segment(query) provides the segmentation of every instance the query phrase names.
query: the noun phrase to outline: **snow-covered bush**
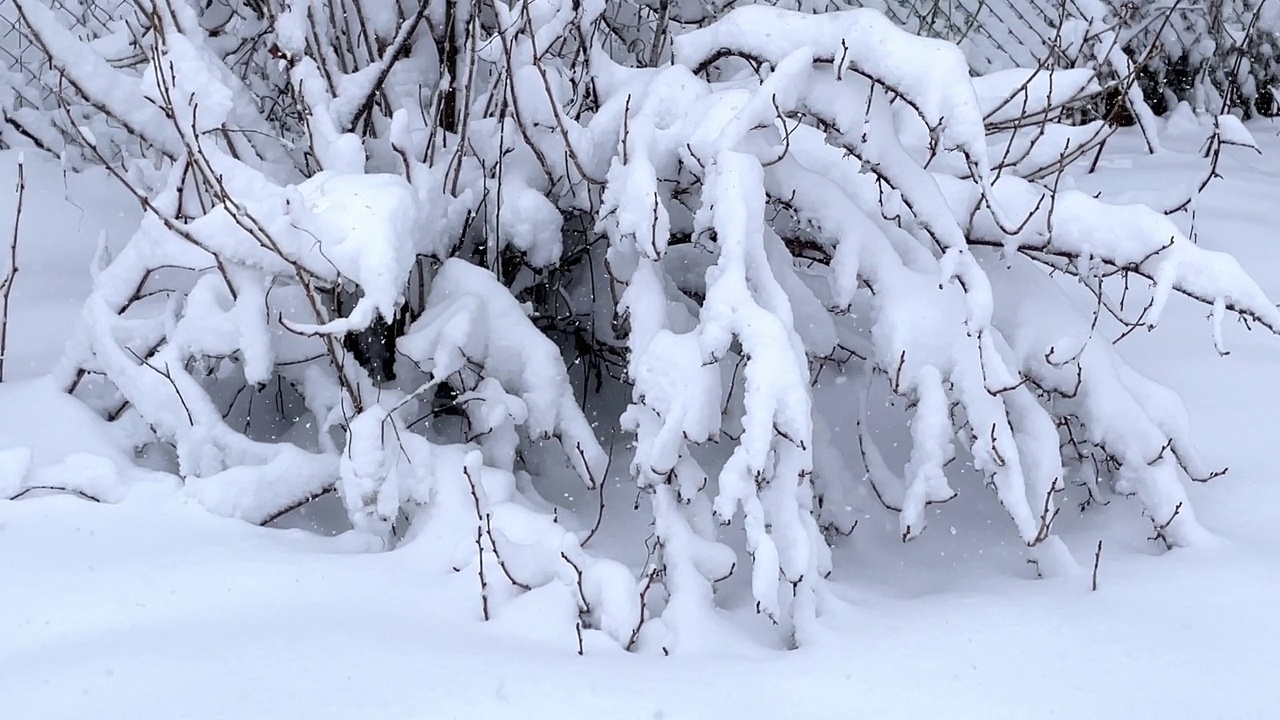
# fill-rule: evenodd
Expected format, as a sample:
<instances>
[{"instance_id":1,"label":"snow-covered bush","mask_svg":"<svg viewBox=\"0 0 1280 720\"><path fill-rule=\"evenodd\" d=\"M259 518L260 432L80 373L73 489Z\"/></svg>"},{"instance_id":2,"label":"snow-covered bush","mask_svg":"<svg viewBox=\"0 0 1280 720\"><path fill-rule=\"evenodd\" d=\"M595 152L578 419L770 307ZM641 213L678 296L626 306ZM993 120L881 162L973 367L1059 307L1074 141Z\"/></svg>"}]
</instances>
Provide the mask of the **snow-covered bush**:
<instances>
[{"instance_id":1,"label":"snow-covered bush","mask_svg":"<svg viewBox=\"0 0 1280 720\"><path fill-rule=\"evenodd\" d=\"M1280 37L1280 10L1264 0L1213 0L1207 3L1129 3L1115 7L1114 17L1128 52L1142 63L1142 81L1149 100L1158 108L1170 108L1184 100L1197 110L1219 113L1237 111L1249 117L1255 113L1272 116L1280 112L1276 95L1280 74L1275 45Z\"/></svg>"},{"instance_id":2,"label":"snow-covered bush","mask_svg":"<svg viewBox=\"0 0 1280 720\"><path fill-rule=\"evenodd\" d=\"M1280 9L1263 0L1211 0L1201 3L1135 2L1131 0L1081 0L1073 3L1050 0L841 0L830 7L875 7L912 32L958 43L975 71L983 73L1042 64L1096 68L1102 81L1119 92L1096 108L1110 113L1135 86L1146 100L1134 106L1139 113L1148 105L1160 116L1184 101L1200 112L1271 116L1280 113L1276 92L1280 74L1276 50L1280 32ZM1105 49L1104 58L1096 56L1098 47ZM1131 119L1121 110L1127 124Z\"/></svg>"},{"instance_id":3,"label":"snow-covered bush","mask_svg":"<svg viewBox=\"0 0 1280 720\"><path fill-rule=\"evenodd\" d=\"M746 573L753 606L795 643L811 637L832 568L831 545L850 532L871 497L896 514L902 541L926 530L926 505L948 501L973 476L992 489L1041 572L1071 572L1075 562L1051 526L1066 493L1136 495L1166 542L1184 546L1202 535L1182 482L1214 475L1193 450L1180 401L1130 368L1096 329L1098 313L1127 317L1110 285L1149 282L1150 300L1132 325L1153 325L1175 291L1212 305L1216 336L1228 311L1275 331L1280 314L1232 258L1196 247L1163 215L1142 207L1113 207L1056 184L1063 166L1096 144L1102 126L1056 123L1065 106L1098 89L1090 70L1010 70L974 78L956 45L905 33L873 8L813 15L760 5L684 17L682 6L544 0L498 3L295 0L200 7L177 0L141 2L89 34L39 0L14 0L25 26L47 55L60 112L10 114L25 142L108 166L147 210L140 230L124 244L103 241L79 332L57 374L62 383L130 432L145 455L183 477L187 493L213 511L264 524L330 490L339 493L353 527L390 545L411 540L446 566L479 574L485 616L514 592L560 592L583 630L599 630L622 646L674 649L694 644L723 578ZM601 493L614 453L648 499L653 525L647 564L629 568L586 548L601 526L550 504L548 490L569 474ZM1071 276L1096 297L1096 312L1078 309L1049 273ZM910 442L900 459L876 440L897 432ZM908 409L884 409L873 397L900 397Z\"/></svg>"}]
</instances>

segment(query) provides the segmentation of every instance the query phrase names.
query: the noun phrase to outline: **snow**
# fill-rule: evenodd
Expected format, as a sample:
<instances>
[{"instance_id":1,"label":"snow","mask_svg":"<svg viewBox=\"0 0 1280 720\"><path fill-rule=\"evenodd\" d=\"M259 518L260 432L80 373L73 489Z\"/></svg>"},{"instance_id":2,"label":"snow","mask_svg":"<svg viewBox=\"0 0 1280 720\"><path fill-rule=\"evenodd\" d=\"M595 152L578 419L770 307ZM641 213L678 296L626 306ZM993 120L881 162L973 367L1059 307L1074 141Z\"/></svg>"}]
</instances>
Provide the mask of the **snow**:
<instances>
[{"instance_id":1,"label":"snow","mask_svg":"<svg viewBox=\"0 0 1280 720\"><path fill-rule=\"evenodd\" d=\"M1119 346L1126 358L1178 389L1213 459L1231 463L1231 474L1207 487L1189 488L1200 520L1222 540L1199 549L1157 554L1134 510L1118 500L1091 516L1064 509L1060 532L1081 564L1089 567L1098 537L1104 540L1098 593L1081 576L1032 582L972 494L923 510L938 527L907 545L841 547L816 641L795 652L772 651L731 614L699 626L715 642L687 642L675 656L626 655L588 632L584 657L577 657L573 614L559 615L556 584L505 603L490 624L481 623L474 574L422 573L416 543L391 553L369 553L357 536L317 537L299 530L268 530L214 516L162 483L106 506L63 495L0 503L0 562L7 578L0 595L6 642L0 648L0 687L15 718L264 716L351 717L408 715L429 706L432 716L502 717L518 710L528 717L735 717L825 716L836 709L866 716L1123 717L1267 716L1275 708L1268 694L1272 652L1280 638L1272 600L1280 590L1280 533L1262 508L1280 503L1271 473L1277 410L1273 402L1280 347L1274 339L1223 327L1232 355L1217 356L1202 308L1174 299L1158 333L1140 333ZM91 414L41 381L3 386L0 454L5 470L24 463L11 448L30 447L34 465L54 466L83 454L123 464L119 439L96 432ZM1198 234L1210 249L1236 251L1269 293L1280 291L1280 267L1259 238L1266 199L1280 184L1263 159L1248 159L1243 149L1224 159L1224 174L1198 203ZM1075 179L1088 191L1120 192L1130 183L1198 172L1190 137L1184 155L1144 158L1133 144L1133 167ZM51 250L33 248L14 306L50 319L62 310L42 298L50 283L73 283L76 273ZM17 348L42 331L40 322L19 323ZM1255 129L1264 152L1280 152L1280 142ZM60 223L63 213L32 213L42 223ZM741 683L768 667L768 682ZM78 237L96 234L89 222Z\"/></svg>"},{"instance_id":2,"label":"snow","mask_svg":"<svg viewBox=\"0 0 1280 720\"><path fill-rule=\"evenodd\" d=\"M686 622L680 653L628 655L588 630L582 658L558 583L499 603L493 622L481 623L474 572L423 571L422 544L374 555L356 534L327 539L298 530L268 530L214 516L170 486L150 483L105 505L63 495L0 502L0 627L0 684L9 714L26 719L279 717L352 718L409 715L428 707L435 717L662 718L827 716L834 711L862 716L1022 718L1032 714L1068 717L1265 717L1275 709L1269 692L1273 650L1280 638L1273 605L1280 590L1280 532L1264 508L1280 505L1280 489L1273 481L1277 340L1227 324L1222 330L1233 353L1218 357L1201 307L1173 297L1159 332L1136 334L1118 347L1123 357L1181 393L1205 449L1232 472L1210 486L1189 488L1200 521L1222 539L1205 547L1160 553L1123 499L1083 515L1064 507L1060 533L1080 564L1090 568L1096 540L1104 539L1097 592L1090 592L1088 575L1032 581L996 517L973 492L923 510L935 527L909 545L868 542L839 548L817 639L786 653L751 630L746 607L696 623L703 640L695 642ZM119 468L127 456L119 438L100 432L91 414L41 380L0 387L0 466L10 473L25 462L15 447L31 448L32 465L55 468L73 458L100 458ZM1223 175L1197 204L1201 245L1236 252L1271 295L1280 291L1280 266L1262 241L1265 202L1280 184L1273 170L1241 149L1224 160ZM1145 157L1133 138L1131 167L1076 178L1082 189L1109 192L1199 170L1191 138L1178 156ZM15 295L18 309L42 297L48 284L75 284L76 270L35 245ZM19 325L18 348L43 330L38 322ZM1280 152L1272 132L1254 129L1265 153ZM864 525L898 520L875 511L859 520ZM32 213L42 223L63 223L60 213ZM59 309L46 304L33 311L55 319ZM522 535L500 538L504 550Z\"/></svg>"},{"instance_id":3,"label":"snow","mask_svg":"<svg viewBox=\"0 0 1280 720\"><path fill-rule=\"evenodd\" d=\"M519 424L527 425L534 438L559 437L578 474L592 487L605 463L605 454L577 403L557 347L534 327L516 301L490 272L458 259L447 260L435 276L428 304L431 309L411 327L399 343L399 350L414 360L437 381L469 368L475 358L486 359L480 374L497 379L506 390L520 394Z\"/></svg>"},{"instance_id":4,"label":"snow","mask_svg":"<svg viewBox=\"0 0 1280 720\"><path fill-rule=\"evenodd\" d=\"M366 328L375 311L387 320L391 319L400 303L399 292L414 263L412 238L416 237L420 222L413 189L403 178L393 175L322 172L296 188L303 208L294 208L293 215L295 225L315 239L309 263L315 266L331 265L333 272L356 283L364 294L348 316L351 327Z\"/></svg>"},{"instance_id":5,"label":"snow","mask_svg":"<svg viewBox=\"0 0 1280 720\"><path fill-rule=\"evenodd\" d=\"M1276 128L1181 114L1159 128L1141 105L1142 128L1111 137L1096 174L1081 160L1063 182L1035 182L1066 148L1088 149L1102 126L1020 126L1019 114L1045 113L1097 85L1088 71L973 77L961 49L906 34L874 9L814 14L750 5L677 35L670 66L629 70L603 54L604 4L543 0L494 8L500 36L481 41L487 21L453 18L479 47L445 69L424 30L405 56L466 87L458 132L433 126L423 95L389 77L389 97L352 129L356 107L380 74L370 35L302 0L279 17L279 42L247 82L290 83L307 127L285 127L295 158L273 145L257 115L250 91L221 59L230 39L199 32L190 7L155 16L153 69L119 70L43 15L34 15L63 62L91 54L77 75L113 106L182 156L145 158L128 134L79 107L80 139L123 154L122 170L151 204L148 217L119 216L105 175L76 175L59 201L53 160L32 159L12 343L28 354L0 393L0 697L22 717L445 716L617 717L996 716L1064 715L1264 715L1280 548L1273 469L1278 264L1266 241ZM1134 204L1198 185L1207 134L1220 178L1180 214ZM394 330L378 351L400 378L343 360L378 317ZM371 27L391 46L413 34L383 3ZM59 353L60 298L84 301L67 353ZM1105 40L1084 51L1122 71L1131 61ZM70 232L59 215L84 198L84 221ZM1093 29L1108 35L1101 6L1087 4ZM122 35L92 42L102 52L126 43Z\"/></svg>"},{"instance_id":6,"label":"snow","mask_svg":"<svg viewBox=\"0 0 1280 720\"><path fill-rule=\"evenodd\" d=\"M896 88L931 127L939 129L948 146L964 149L980 165L985 165L986 149L973 138L972 129L981 125L981 111L968 76L968 65L958 48L952 44L907 33L878 11L864 8L811 15L760 5L750 5L731 10L710 27L683 34L675 40L675 58L681 64L694 68L710 60L722 51L731 48L768 62L779 72L785 58L805 51L834 63L837 78L848 69Z\"/></svg>"},{"instance_id":7,"label":"snow","mask_svg":"<svg viewBox=\"0 0 1280 720\"><path fill-rule=\"evenodd\" d=\"M1118 546L1105 549L1098 593L1078 583L995 578L907 595L868 590L844 591L849 604L827 621L827 639L814 647L792 653L743 646L695 656L636 657L590 643L585 657L576 657L571 618L558 618L558 633L514 635L513 629L546 626L537 598L510 607L489 626L479 623L472 577L423 575L411 553L359 554L343 539L312 538L297 531L265 531L212 517L164 497L99 507L69 498L48 498L3 507L0 562L21 583L6 583L1 599L7 635L0 656L7 711L21 718L135 718L304 717L335 720L410 715L428 710L434 718L664 718L829 716L833 712L863 716L1019 718L1034 714L1062 717L1266 717L1275 708L1269 692L1280 547L1249 544L1156 557ZM976 556L956 557L971 570Z\"/></svg>"}]
</instances>

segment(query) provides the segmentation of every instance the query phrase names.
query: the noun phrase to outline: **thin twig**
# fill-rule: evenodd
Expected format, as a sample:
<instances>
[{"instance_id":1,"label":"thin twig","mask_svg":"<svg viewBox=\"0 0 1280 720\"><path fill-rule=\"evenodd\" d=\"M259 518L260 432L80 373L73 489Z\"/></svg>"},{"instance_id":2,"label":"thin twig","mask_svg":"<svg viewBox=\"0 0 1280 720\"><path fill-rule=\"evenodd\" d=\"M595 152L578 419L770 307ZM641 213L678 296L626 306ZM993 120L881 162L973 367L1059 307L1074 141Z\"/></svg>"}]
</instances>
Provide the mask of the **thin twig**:
<instances>
[{"instance_id":1,"label":"thin twig","mask_svg":"<svg viewBox=\"0 0 1280 720\"><path fill-rule=\"evenodd\" d=\"M1097 544L1095 554L1092 573L1092 583L1091 588L1095 593L1098 589L1098 574L1101 556L1103 548L1103 540L1100 539Z\"/></svg>"},{"instance_id":2,"label":"thin twig","mask_svg":"<svg viewBox=\"0 0 1280 720\"><path fill-rule=\"evenodd\" d=\"M16 203L12 235L9 242L9 264L4 276L0 280L0 383L4 378L5 361L7 356L7 348L10 302L17 275L19 271L18 260L18 241L26 188L24 163L20 159L16 167L17 178L16 193Z\"/></svg>"}]
</instances>

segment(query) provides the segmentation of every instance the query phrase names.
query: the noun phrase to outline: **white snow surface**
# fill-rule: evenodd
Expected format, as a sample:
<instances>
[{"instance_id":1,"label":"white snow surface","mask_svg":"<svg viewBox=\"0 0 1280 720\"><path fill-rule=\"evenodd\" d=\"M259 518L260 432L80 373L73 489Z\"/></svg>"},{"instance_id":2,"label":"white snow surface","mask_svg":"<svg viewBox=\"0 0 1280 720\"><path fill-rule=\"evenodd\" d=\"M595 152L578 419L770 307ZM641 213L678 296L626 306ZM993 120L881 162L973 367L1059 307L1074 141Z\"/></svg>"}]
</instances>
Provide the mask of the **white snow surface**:
<instances>
[{"instance_id":1,"label":"white snow surface","mask_svg":"<svg viewBox=\"0 0 1280 720\"><path fill-rule=\"evenodd\" d=\"M324 537L301 530L266 529L211 514L177 486L132 468L128 447L39 374L53 363L90 280L84 269L101 230L126 237L137 211L102 173L63 178L50 161L27 158L28 193L16 290L10 382L0 385L0 497L8 497L50 475L108 503L32 491L19 500L0 500L0 717L17 719L454 718L1127 718L1276 717L1272 682L1280 638L1280 483L1276 483L1280 338L1233 323L1215 331L1202 304L1171 295L1157 331L1135 333L1116 347L1128 364L1182 395L1198 445L1211 464L1231 466L1228 476L1188 489L1198 520L1217 540L1165 553L1152 542L1136 501L1118 500L1083 515L1066 506L1054 527L1085 573L1037 581L994 498L971 489L946 504L922 507L931 529L907 545L875 539L898 534L898 516L874 510L834 552L830 593L812 639L788 652L752 608L749 587L730 587L699 641L667 658L652 649L626 654L600 631L586 631L582 657L559 582L495 601L493 620L482 622L476 567L441 571L426 541L379 554L363 534ZM1217 179L1195 203L1199 246L1233 253L1270 297L1280 297L1280 262L1270 235L1272 202L1280 187L1276 126L1251 126L1263 154L1228 147ZM1134 133L1113 138L1097 174L1073 176L1077 190L1115 201L1200 177L1200 128L1168 127L1162 153L1149 157ZM607 549L613 528L634 528L634 484L616 467L605 488L607 512L593 553L629 558L635 549ZM829 417L834 445L857 443L851 422ZM911 458L929 493L937 457ZM0 153L0 188L8 187L17 155ZM1096 593L1089 588L1097 541L1104 541ZM0 191L0 224L12 217L12 194ZM1172 219L1185 232L1190 220L1185 212ZM1215 332L1232 353L1218 356Z\"/></svg>"}]
</instances>

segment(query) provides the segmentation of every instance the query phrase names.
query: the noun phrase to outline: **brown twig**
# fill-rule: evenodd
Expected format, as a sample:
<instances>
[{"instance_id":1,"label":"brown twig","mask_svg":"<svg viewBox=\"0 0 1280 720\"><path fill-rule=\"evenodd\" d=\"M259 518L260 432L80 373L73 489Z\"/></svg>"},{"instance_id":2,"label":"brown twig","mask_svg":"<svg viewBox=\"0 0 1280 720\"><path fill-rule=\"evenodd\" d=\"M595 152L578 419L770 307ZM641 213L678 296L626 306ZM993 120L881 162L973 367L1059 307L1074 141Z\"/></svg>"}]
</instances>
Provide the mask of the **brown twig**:
<instances>
[{"instance_id":1,"label":"brown twig","mask_svg":"<svg viewBox=\"0 0 1280 720\"><path fill-rule=\"evenodd\" d=\"M1060 512L1061 507L1053 507L1052 498L1057 482L1056 479L1045 494L1042 512L1039 519L1039 529L1032 541L1028 543L1028 547L1034 547L1045 541L1050 536L1052 524Z\"/></svg>"},{"instance_id":2,"label":"brown twig","mask_svg":"<svg viewBox=\"0 0 1280 720\"><path fill-rule=\"evenodd\" d=\"M590 605L586 597L583 582L583 573L581 567L574 562L565 552L561 552L562 559L574 570L576 577L576 588L578 593L578 597L580 614L586 615L590 613L591 609Z\"/></svg>"},{"instance_id":3,"label":"brown twig","mask_svg":"<svg viewBox=\"0 0 1280 720\"><path fill-rule=\"evenodd\" d=\"M404 51L424 17L431 2L420 2L417 12L401 27L391 45L386 48L380 61L382 65L378 75L361 104L347 125L347 132L353 132L371 111L391 71L399 59L405 55ZM362 22L362 27L366 27Z\"/></svg>"},{"instance_id":4,"label":"brown twig","mask_svg":"<svg viewBox=\"0 0 1280 720\"><path fill-rule=\"evenodd\" d=\"M488 536L490 547L500 568L511 584L516 587L526 591L532 589L528 584L515 579L498 549L492 527L491 517L491 513L486 513L484 517L485 527L485 531Z\"/></svg>"},{"instance_id":5,"label":"brown twig","mask_svg":"<svg viewBox=\"0 0 1280 720\"><path fill-rule=\"evenodd\" d=\"M1100 539L1097 544L1095 554L1092 572L1092 581L1091 588L1095 593L1098 589L1098 574L1101 556L1103 548L1103 540Z\"/></svg>"},{"instance_id":6,"label":"brown twig","mask_svg":"<svg viewBox=\"0 0 1280 720\"><path fill-rule=\"evenodd\" d=\"M7 347L10 303L12 292L19 269L18 262L18 241L26 188L24 163L20 160L17 165L16 203L12 235L8 246L9 264L4 276L0 280L0 382L4 379L5 362L7 355Z\"/></svg>"},{"instance_id":7,"label":"brown twig","mask_svg":"<svg viewBox=\"0 0 1280 720\"><path fill-rule=\"evenodd\" d=\"M605 491L608 475L613 461L614 453L616 446L611 444L605 469L602 477L596 480L598 492L598 504L597 515L593 524L587 535L580 544L583 548L593 539L601 528L605 505Z\"/></svg>"},{"instance_id":8,"label":"brown twig","mask_svg":"<svg viewBox=\"0 0 1280 720\"><path fill-rule=\"evenodd\" d=\"M267 526L288 514L320 498L332 493L336 490L334 485L329 485L316 492L310 493L270 514L264 519L256 523L260 526Z\"/></svg>"},{"instance_id":9,"label":"brown twig","mask_svg":"<svg viewBox=\"0 0 1280 720\"><path fill-rule=\"evenodd\" d=\"M478 573L481 593L482 613L483 620L487 621L491 619L488 582L485 569L483 540L484 528L484 518L482 514L478 487L475 480L472 476L471 468L464 465L463 471L471 490L477 522L475 540L478 559Z\"/></svg>"},{"instance_id":10,"label":"brown twig","mask_svg":"<svg viewBox=\"0 0 1280 720\"><path fill-rule=\"evenodd\" d=\"M98 503L103 503L102 499L85 491L65 487L48 485L32 485L26 487L14 495L8 498L8 500L17 500L34 491L48 491L74 495L83 499Z\"/></svg>"},{"instance_id":11,"label":"brown twig","mask_svg":"<svg viewBox=\"0 0 1280 720\"><path fill-rule=\"evenodd\" d=\"M639 597L640 601L639 616L624 648L629 651L633 650L643 626L646 621L647 607L646 601L648 593L659 574L658 568L653 568L647 575L645 583L641 589Z\"/></svg>"},{"instance_id":12,"label":"brown twig","mask_svg":"<svg viewBox=\"0 0 1280 720\"><path fill-rule=\"evenodd\" d=\"M143 358L130 348L124 347L142 366L144 366L165 378L173 389L185 412L189 424L193 427L195 426L193 415L185 399L172 376L172 372L167 362L163 370L153 365Z\"/></svg>"},{"instance_id":13,"label":"brown twig","mask_svg":"<svg viewBox=\"0 0 1280 720\"><path fill-rule=\"evenodd\" d=\"M1166 535L1166 531L1178 516L1183 506L1183 502L1178 502L1169 518L1162 523L1157 523L1153 518L1154 534L1148 539L1153 541L1158 540L1162 542L1165 546L1166 550L1172 549L1173 545Z\"/></svg>"}]
</instances>

